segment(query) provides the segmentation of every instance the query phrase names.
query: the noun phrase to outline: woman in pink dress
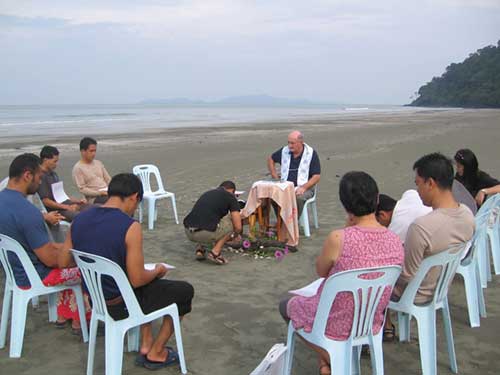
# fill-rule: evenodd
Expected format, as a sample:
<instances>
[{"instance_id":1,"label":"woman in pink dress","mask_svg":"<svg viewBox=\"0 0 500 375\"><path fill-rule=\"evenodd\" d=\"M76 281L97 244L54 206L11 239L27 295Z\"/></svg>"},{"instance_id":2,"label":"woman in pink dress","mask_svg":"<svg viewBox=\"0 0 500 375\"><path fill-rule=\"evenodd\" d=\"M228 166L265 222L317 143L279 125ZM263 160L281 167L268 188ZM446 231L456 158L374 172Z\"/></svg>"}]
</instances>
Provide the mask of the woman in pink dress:
<instances>
[{"instance_id":1,"label":"woman in pink dress","mask_svg":"<svg viewBox=\"0 0 500 375\"><path fill-rule=\"evenodd\" d=\"M373 178L364 172L349 172L343 176L340 183L339 194L341 202L347 213L347 223L345 228L332 231L325 240L322 251L316 261L316 268L318 276L327 278L332 275L343 271L363 268L396 265L402 265L404 253L401 241L398 236L381 225L376 220L375 213L378 201L378 188ZM285 300L280 303L280 312L287 321L291 320L295 328L302 328L307 332L311 331L323 287L323 283L315 296L310 297L296 296ZM353 314L353 298L347 293L341 293L336 298L332 306L326 328L326 335L332 339L341 340L345 339L349 336L352 324ZM378 333L382 326L384 318L384 311L389 301L391 290L385 290L374 321L374 332ZM321 348L308 344L319 353L320 375L331 374L329 354Z\"/></svg>"}]
</instances>

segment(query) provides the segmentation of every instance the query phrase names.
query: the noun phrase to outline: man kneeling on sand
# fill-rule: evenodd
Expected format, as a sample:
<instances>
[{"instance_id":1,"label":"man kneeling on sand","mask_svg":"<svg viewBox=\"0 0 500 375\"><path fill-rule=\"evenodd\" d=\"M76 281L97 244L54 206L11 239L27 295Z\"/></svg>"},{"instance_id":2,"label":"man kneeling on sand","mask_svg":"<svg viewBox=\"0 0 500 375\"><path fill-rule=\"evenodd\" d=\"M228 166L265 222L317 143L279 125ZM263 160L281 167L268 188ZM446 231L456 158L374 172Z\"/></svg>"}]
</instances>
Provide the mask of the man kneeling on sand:
<instances>
[{"instance_id":1,"label":"man kneeling on sand","mask_svg":"<svg viewBox=\"0 0 500 375\"><path fill-rule=\"evenodd\" d=\"M235 233L241 233L242 227L239 204L234 194L236 189L234 182L230 181L223 181L218 188L208 191L201 195L191 211L184 220L184 224L186 235L189 240L198 244L196 248L196 260L205 260L205 251L201 244L209 244L214 246L208 254L207 258L212 262L219 265L223 265L228 263L221 253L225 243L234 237Z\"/></svg>"},{"instance_id":2,"label":"man kneeling on sand","mask_svg":"<svg viewBox=\"0 0 500 375\"><path fill-rule=\"evenodd\" d=\"M180 317L190 312L194 289L188 282L162 279L168 270L160 263L152 270L145 270L144 261L141 225L131 217L135 211L143 196L143 187L139 178L129 172L113 176L108 188L109 198L105 204L88 209L75 217L58 260L59 264L66 266L75 264L69 249L73 248L110 259L119 265L126 274L143 312L147 314L165 307L176 302ZM151 323L141 325L141 344L140 353L135 363L153 371L179 362L178 353L171 348L165 345L173 333L173 323L170 316L166 316L155 339L153 336ZM117 321L127 318L129 314L116 282L102 278L102 285L109 315Z\"/></svg>"}]
</instances>

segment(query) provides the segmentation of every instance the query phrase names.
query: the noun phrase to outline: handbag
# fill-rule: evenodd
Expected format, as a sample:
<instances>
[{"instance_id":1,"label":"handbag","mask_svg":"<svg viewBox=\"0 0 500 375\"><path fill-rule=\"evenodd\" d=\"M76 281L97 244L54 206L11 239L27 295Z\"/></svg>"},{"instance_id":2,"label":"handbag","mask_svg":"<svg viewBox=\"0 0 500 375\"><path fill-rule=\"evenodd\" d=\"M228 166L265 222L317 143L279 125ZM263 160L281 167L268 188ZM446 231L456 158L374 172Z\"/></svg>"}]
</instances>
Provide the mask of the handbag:
<instances>
[{"instance_id":1,"label":"handbag","mask_svg":"<svg viewBox=\"0 0 500 375\"><path fill-rule=\"evenodd\" d=\"M260 364L252 371L250 375L283 375L285 367L285 359L287 351L287 347L283 343L279 343L274 345L273 346L266 355Z\"/></svg>"}]
</instances>

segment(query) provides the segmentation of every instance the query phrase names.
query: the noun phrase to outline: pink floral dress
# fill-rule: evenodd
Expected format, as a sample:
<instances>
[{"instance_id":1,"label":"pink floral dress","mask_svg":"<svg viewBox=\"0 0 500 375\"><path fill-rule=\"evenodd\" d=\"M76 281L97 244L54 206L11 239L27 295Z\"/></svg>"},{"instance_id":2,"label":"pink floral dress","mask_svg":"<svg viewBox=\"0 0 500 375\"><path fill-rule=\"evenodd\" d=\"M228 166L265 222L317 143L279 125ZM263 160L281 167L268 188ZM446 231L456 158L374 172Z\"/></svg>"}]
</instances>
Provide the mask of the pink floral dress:
<instances>
[{"instance_id":1,"label":"pink floral dress","mask_svg":"<svg viewBox=\"0 0 500 375\"><path fill-rule=\"evenodd\" d=\"M343 229L343 241L341 255L329 272L328 277L341 271L371 267L376 267L403 264L404 252L400 238L392 232L384 228L370 228L354 226ZM354 307L354 302L351 293L339 293L335 299L330 312L326 328L326 337L337 340L344 340L348 338L351 330ZM287 305L287 313L296 329L303 328L307 332L311 331L324 283L323 282L315 296L310 297L296 296L291 298ZM378 333L383 323L384 310L389 300L391 292L388 288L382 295L381 302L375 316L374 327L374 333Z\"/></svg>"}]
</instances>

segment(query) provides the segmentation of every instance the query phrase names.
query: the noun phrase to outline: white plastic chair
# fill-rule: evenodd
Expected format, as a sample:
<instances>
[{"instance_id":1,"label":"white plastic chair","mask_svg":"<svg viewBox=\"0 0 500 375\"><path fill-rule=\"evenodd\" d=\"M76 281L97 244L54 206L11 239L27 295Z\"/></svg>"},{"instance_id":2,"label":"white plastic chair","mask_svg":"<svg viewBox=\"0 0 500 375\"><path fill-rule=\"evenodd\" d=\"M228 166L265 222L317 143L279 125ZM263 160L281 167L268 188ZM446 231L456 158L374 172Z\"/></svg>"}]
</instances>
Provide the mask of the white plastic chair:
<instances>
[{"instance_id":1,"label":"white plastic chair","mask_svg":"<svg viewBox=\"0 0 500 375\"><path fill-rule=\"evenodd\" d=\"M179 224L176 206L175 194L171 192L167 192L164 188L160 173L156 166L148 164L133 166L133 173L139 177L143 185L144 193L144 199L148 204L148 229L153 231L154 225L154 221L157 220L156 200L167 198L171 199L176 224ZM150 178L153 174L157 182L158 190L152 191ZM139 206L139 220L142 224L143 208L143 202L141 202Z\"/></svg>"},{"instance_id":2,"label":"white plastic chair","mask_svg":"<svg viewBox=\"0 0 500 375\"><path fill-rule=\"evenodd\" d=\"M469 252L465 258L461 260L460 264L457 269L457 274L461 274L464 279L465 292L466 296L470 326L474 328L480 326L480 316L486 319L486 310L483 292L480 280L479 265L477 255L477 248L475 244L477 237L486 234L482 231L480 232L475 232ZM468 252L466 248L464 252Z\"/></svg>"},{"instance_id":3,"label":"white plastic chair","mask_svg":"<svg viewBox=\"0 0 500 375\"><path fill-rule=\"evenodd\" d=\"M481 283L483 288L487 288L487 283L492 280L490 256L490 252L493 259L495 274L500 274L500 240L499 236L500 226L500 194L495 194L486 200L477 213L475 217L475 221L476 231L486 231L485 235L478 236L475 244L478 248L478 258Z\"/></svg>"},{"instance_id":4,"label":"white plastic chair","mask_svg":"<svg viewBox=\"0 0 500 375\"><path fill-rule=\"evenodd\" d=\"M314 225L315 229L319 228L316 199L317 193L317 184L314 188L314 192L312 197L305 201L304 207L299 220L300 225L303 229L305 237L310 237L310 231L309 216L308 207L310 204L313 217Z\"/></svg>"},{"instance_id":5,"label":"white plastic chair","mask_svg":"<svg viewBox=\"0 0 500 375\"><path fill-rule=\"evenodd\" d=\"M307 341L328 351L332 365L338 374L350 375L352 366L352 373L360 373L359 359L361 352L361 345L369 344L371 352L371 361L374 372L380 375L384 373L382 344L383 326L377 334L373 334L373 321L383 293L386 287L392 288L401 272L401 266L389 266L346 271L333 275L325 282L322 292L311 332L307 333L302 329L295 330L291 320L289 324L287 342L288 349L285 364L285 375L291 374L295 339L293 334L298 334ZM331 308L337 293L348 292L353 296L354 304L354 311L353 322L350 335L345 341L338 341L326 337L325 330ZM366 279L359 276L374 273L380 273L376 279Z\"/></svg>"},{"instance_id":6,"label":"white plastic chair","mask_svg":"<svg viewBox=\"0 0 500 375\"><path fill-rule=\"evenodd\" d=\"M173 304L148 314L144 314L131 287L130 283L122 269L114 262L106 258L72 249L73 256L82 274L91 297L93 306L90 328L90 337L87 367L87 375L91 375L93 371L95 349L98 320L105 322L105 338L106 342L105 355L105 375L116 375L121 374L123 357L123 344L124 336L127 331L132 330L132 334L129 333L129 350L131 346L138 348L139 333L136 327L168 315L172 317L181 370L183 374L187 373L183 348L179 315L177 305ZM101 281L103 275L111 276L117 284L129 314L127 318L116 321L108 314Z\"/></svg>"},{"instance_id":7,"label":"white plastic chair","mask_svg":"<svg viewBox=\"0 0 500 375\"><path fill-rule=\"evenodd\" d=\"M32 298L43 295L48 295L49 313L49 321L54 323L57 319L56 303L57 293L64 290L71 289L75 295L79 312L82 334L84 342L88 342L88 334L82 290L80 284L74 285L61 285L46 287L42 282L35 268L23 247L15 240L5 235L0 234L0 260L4 268L6 275L6 284L4 293L1 322L0 325L0 348L5 347L11 300L12 295L12 313L9 357L14 358L20 358L22 351L27 309L27 305ZM29 289L22 289L18 287L15 281L12 267L8 259L8 251L16 254L28 278L31 288Z\"/></svg>"},{"instance_id":8,"label":"white plastic chair","mask_svg":"<svg viewBox=\"0 0 500 375\"><path fill-rule=\"evenodd\" d=\"M443 321L448 347L448 355L452 372L458 373L449 307L447 296L449 286L455 274L465 249L470 246L468 242L461 244L455 245L442 252L424 259L421 264L417 273L407 286L398 302L389 302L388 308L398 312L399 333L400 341L409 341L410 335L410 320L413 315L417 321L422 372L425 375L433 375L437 374L436 327L436 311L442 308ZM441 268L433 298L427 305L415 305L414 299L421 284L430 269L439 265Z\"/></svg>"}]
</instances>

